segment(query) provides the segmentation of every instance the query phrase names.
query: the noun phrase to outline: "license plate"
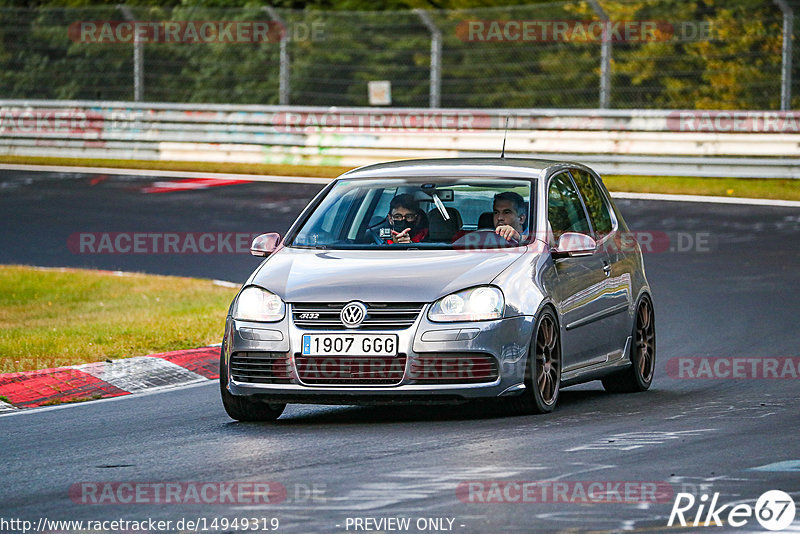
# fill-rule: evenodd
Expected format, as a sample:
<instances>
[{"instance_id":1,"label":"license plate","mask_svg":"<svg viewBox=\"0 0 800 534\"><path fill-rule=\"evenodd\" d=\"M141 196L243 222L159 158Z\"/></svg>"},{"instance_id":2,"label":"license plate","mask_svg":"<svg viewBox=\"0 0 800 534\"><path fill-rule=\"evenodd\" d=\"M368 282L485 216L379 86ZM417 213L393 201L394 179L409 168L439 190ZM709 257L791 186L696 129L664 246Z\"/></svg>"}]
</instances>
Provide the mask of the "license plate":
<instances>
[{"instance_id":1,"label":"license plate","mask_svg":"<svg viewBox=\"0 0 800 534\"><path fill-rule=\"evenodd\" d=\"M383 335L339 334L307 334L302 336L302 356L326 356L330 355L353 356L396 356L398 352L398 338L397 334Z\"/></svg>"}]
</instances>

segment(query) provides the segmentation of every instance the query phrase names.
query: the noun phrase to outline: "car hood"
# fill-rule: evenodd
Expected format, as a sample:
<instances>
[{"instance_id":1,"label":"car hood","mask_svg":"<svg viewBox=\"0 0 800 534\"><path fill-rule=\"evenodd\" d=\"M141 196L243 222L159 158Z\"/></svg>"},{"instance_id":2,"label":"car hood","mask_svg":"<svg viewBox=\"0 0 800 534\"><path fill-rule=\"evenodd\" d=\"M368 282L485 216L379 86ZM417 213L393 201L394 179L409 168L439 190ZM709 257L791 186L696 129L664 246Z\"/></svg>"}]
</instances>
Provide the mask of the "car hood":
<instances>
[{"instance_id":1,"label":"car hood","mask_svg":"<svg viewBox=\"0 0 800 534\"><path fill-rule=\"evenodd\" d=\"M487 284L524 254L525 248L485 251L436 250L432 251L397 250L318 250L283 248L267 259L249 281L275 293L288 302L346 302L352 300L361 300L367 302L429 302L452 292L476 285Z\"/></svg>"}]
</instances>

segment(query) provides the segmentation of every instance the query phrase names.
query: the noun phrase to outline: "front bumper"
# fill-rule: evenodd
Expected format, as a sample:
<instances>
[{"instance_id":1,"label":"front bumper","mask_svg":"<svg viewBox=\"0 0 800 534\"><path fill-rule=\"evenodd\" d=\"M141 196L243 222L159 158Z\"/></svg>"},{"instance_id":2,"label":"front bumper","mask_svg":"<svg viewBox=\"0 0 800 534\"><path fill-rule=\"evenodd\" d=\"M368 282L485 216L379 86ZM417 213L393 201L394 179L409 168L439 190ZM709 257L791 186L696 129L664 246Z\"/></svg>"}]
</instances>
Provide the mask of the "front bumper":
<instances>
[{"instance_id":1,"label":"front bumper","mask_svg":"<svg viewBox=\"0 0 800 534\"><path fill-rule=\"evenodd\" d=\"M457 403L476 398L491 398L520 393L523 388L526 357L534 325L534 316L520 316L491 321L448 323L434 323L428 320L426 305L412 326L401 330L302 330L293 325L291 312L279 323L257 323L227 319L221 366L226 365L227 387L232 395L249 396L268 402L326 404L426 404ZM402 364L402 375L395 384L309 384L298 371L302 334L344 333L356 334L397 334L399 354L406 359ZM266 353L279 354L286 361L286 375L282 383L259 383L237 380L230 371L231 355L244 353L257 355ZM426 367L447 374L437 383L422 383L420 374L431 361L440 355L452 362L477 356L493 363L496 372L488 380L478 381L456 363L448 367Z\"/></svg>"}]
</instances>

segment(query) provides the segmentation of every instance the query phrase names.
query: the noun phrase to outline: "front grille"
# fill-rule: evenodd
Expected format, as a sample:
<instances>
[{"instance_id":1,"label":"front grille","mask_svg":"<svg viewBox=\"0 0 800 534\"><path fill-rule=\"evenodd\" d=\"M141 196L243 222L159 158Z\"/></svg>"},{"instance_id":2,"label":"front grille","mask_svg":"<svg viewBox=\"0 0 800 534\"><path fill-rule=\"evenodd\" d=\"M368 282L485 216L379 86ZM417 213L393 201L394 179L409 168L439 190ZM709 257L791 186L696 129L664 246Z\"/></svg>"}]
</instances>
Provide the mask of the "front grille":
<instances>
[{"instance_id":1,"label":"front grille","mask_svg":"<svg viewBox=\"0 0 800 534\"><path fill-rule=\"evenodd\" d=\"M418 384L449 384L494 382L499 376L497 361L491 356L487 354L467 353L436 353L436 354L420 354L412 361L409 371L409 379Z\"/></svg>"},{"instance_id":2,"label":"front grille","mask_svg":"<svg viewBox=\"0 0 800 534\"><path fill-rule=\"evenodd\" d=\"M337 356L309 357L296 354L295 359L299 380L308 385L398 385L402 380L405 372L406 356L402 355L395 357L351 357Z\"/></svg>"},{"instance_id":3,"label":"front grille","mask_svg":"<svg viewBox=\"0 0 800 534\"><path fill-rule=\"evenodd\" d=\"M290 383L290 378L288 358L286 353L274 352L236 352L231 355L230 366L230 376L235 382L250 383L279 384Z\"/></svg>"},{"instance_id":4,"label":"front grille","mask_svg":"<svg viewBox=\"0 0 800 534\"><path fill-rule=\"evenodd\" d=\"M415 303L365 303L367 307L367 315L359 328L378 330L401 330L412 326L423 307L423 304ZM296 303L291 305L294 324L300 329L317 329L340 330L346 329L340 318L340 312L346 303L334 303L330 304L318 303Z\"/></svg>"}]
</instances>

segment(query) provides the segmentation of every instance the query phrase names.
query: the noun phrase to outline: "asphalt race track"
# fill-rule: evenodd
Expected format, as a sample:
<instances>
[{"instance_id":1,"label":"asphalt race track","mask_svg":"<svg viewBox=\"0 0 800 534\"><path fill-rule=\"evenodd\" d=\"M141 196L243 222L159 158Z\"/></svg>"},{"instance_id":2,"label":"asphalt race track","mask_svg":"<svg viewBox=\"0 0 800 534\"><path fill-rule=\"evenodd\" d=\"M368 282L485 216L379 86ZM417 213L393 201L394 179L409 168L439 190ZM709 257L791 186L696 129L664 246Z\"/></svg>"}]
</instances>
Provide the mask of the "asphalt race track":
<instances>
[{"instance_id":1,"label":"asphalt race track","mask_svg":"<svg viewBox=\"0 0 800 534\"><path fill-rule=\"evenodd\" d=\"M203 521L209 532L245 530L230 526L235 518L279 520L278 532L563 532L674 531L667 524L677 493L691 493L699 500L684 515L693 522L703 494L705 510L718 492L716 508L734 503L753 505L766 490L784 490L800 505L800 377L796 374L800 353L800 209L693 203L617 200L630 228L656 234L664 247L646 255L647 273L654 292L658 341L656 380L650 392L630 395L606 395L598 382L564 390L553 415L511 417L492 407L334 407L290 405L277 424L233 423L222 410L217 383L147 395L79 404L0 417L0 517L27 520L171 520ZM82 253L74 247L74 234L106 232L283 232L319 186L254 183L146 194L157 178L2 172L0 178L0 263L85 267L216 278L242 283L258 261L247 254ZM269 484L269 502L250 493L232 502L126 503L119 493L100 504L90 503L110 482L132 482L151 490L162 482L209 483ZM728 522L729 507L720 515L725 526L682 530L707 532L765 532L754 516L738 529ZM711 372L680 371L704 360ZM777 362L780 379L764 370L766 360ZM605 488L605 498L587 497L587 488ZM409 519L408 529L399 528L389 518ZM521 489L546 480L523 498ZM800 532L800 512L788 531ZM657 487L654 499L638 495Z\"/></svg>"}]
</instances>

